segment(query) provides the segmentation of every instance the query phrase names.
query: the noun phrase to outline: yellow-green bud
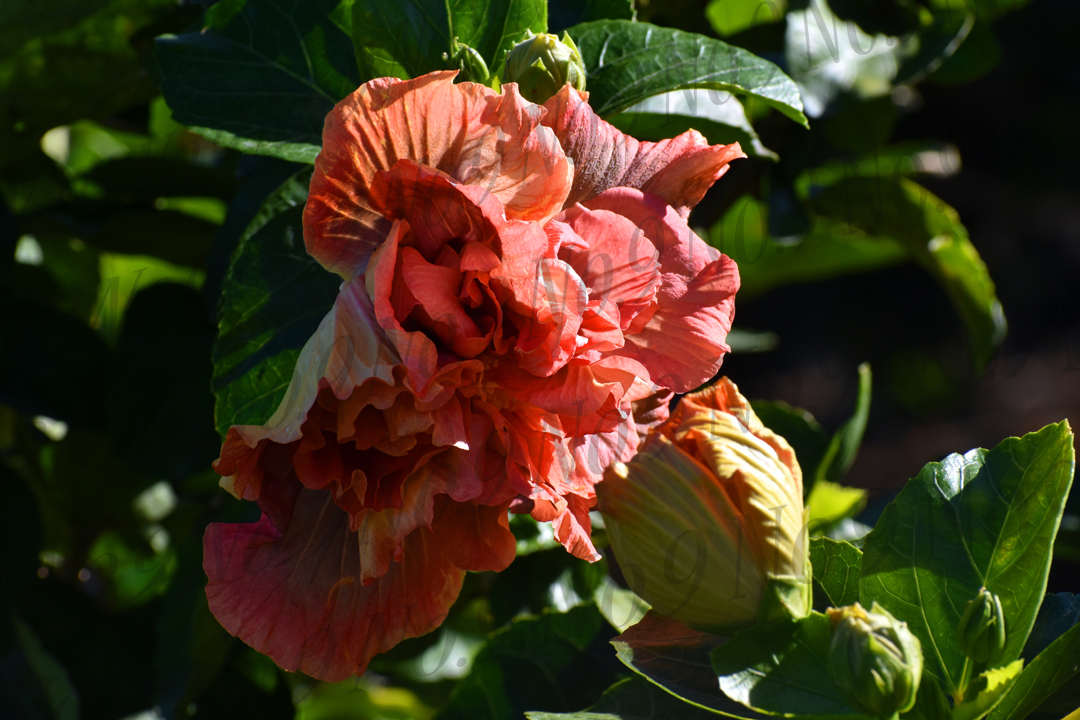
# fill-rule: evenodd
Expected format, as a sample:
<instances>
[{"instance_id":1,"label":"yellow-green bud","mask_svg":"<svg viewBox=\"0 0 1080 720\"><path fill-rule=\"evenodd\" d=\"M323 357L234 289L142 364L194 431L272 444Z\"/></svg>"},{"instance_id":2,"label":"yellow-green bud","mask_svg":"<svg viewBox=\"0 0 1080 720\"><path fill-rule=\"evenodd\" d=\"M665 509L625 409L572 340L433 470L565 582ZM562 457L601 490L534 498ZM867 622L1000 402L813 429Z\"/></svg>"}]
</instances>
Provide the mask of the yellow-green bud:
<instances>
[{"instance_id":1,"label":"yellow-green bud","mask_svg":"<svg viewBox=\"0 0 1080 720\"><path fill-rule=\"evenodd\" d=\"M865 714L886 720L911 709L915 702L922 673L923 659L919 641L908 628L875 602L869 612L859 604L827 611L834 626L828 663L829 674L850 705Z\"/></svg>"},{"instance_id":2,"label":"yellow-green bud","mask_svg":"<svg viewBox=\"0 0 1080 720\"><path fill-rule=\"evenodd\" d=\"M967 603L957 630L957 639L961 650L977 664L995 664L1002 656L1006 641L1005 619L999 597L983 587L975 597Z\"/></svg>"},{"instance_id":3,"label":"yellow-green bud","mask_svg":"<svg viewBox=\"0 0 1080 720\"><path fill-rule=\"evenodd\" d=\"M581 55L570 36L564 31L561 42L554 33L534 35L528 30L526 38L511 49L507 57L503 77L503 83L513 82L518 84L521 95L531 102L544 103L568 83L581 92L585 89L586 73Z\"/></svg>"},{"instance_id":4,"label":"yellow-green bud","mask_svg":"<svg viewBox=\"0 0 1080 720\"><path fill-rule=\"evenodd\" d=\"M802 494L801 472L789 444L763 426L734 384L724 377L714 387L683 397L667 422L653 432L629 464L616 463L597 486L598 502L615 554L632 589L657 611L701 630L721 631L778 616L804 617L810 610L806 530Z\"/></svg>"},{"instance_id":5,"label":"yellow-green bud","mask_svg":"<svg viewBox=\"0 0 1080 720\"><path fill-rule=\"evenodd\" d=\"M458 80L487 84L490 78L490 72L482 56L474 48L462 43L461 44L455 36L453 45L454 49L454 54L443 53L443 59L449 64L451 68L459 70Z\"/></svg>"}]
</instances>

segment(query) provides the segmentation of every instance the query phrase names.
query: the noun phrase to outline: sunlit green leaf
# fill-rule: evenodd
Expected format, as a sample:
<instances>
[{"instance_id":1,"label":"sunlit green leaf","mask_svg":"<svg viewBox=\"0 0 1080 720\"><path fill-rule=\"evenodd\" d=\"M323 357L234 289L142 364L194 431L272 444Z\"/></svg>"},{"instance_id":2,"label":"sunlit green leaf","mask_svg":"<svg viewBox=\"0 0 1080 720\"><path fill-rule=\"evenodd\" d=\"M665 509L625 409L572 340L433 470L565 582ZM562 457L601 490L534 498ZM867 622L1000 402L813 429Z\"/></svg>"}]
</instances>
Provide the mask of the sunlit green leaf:
<instances>
[{"instance_id":1,"label":"sunlit green leaf","mask_svg":"<svg viewBox=\"0 0 1080 720\"><path fill-rule=\"evenodd\" d=\"M829 606L840 607L851 605L859 600L859 577L863 553L849 543L825 538L813 538L810 542L810 557L814 579L825 593Z\"/></svg>"},{"instance_id":2,"label":"sunlit green leaf","mask_svg":"<svg viewBox=\"0 0 1080 720\"><path fill-rule=\"evenodd\" d=\"M965 605L983 586L1000 597L1008 628L1007 645L999 666L1018 658L1032 627L1045 590L1053 541L1074 472L1073 436L1066 421L1018 438L1008 438L991 450L975 449L964 455L952 454L940 463L929 463L887 508L865 543L859 592L864 606L877 600L899 619L906 621L922 643L927 672L940 679L947 694L957 694L965 658L955 638L956 628Z\"/></svg>"},{"instance_id":3,"label":"sunlit green leaf","mask_svg":"<svg viewBox=\"0 0 1080 720\"><path fill-rule=\"evenodd\" d=\"M608 20L579 24L569 30L581 52L586 66L590 103L598 114L604 117L620 112L654 95L687 88L715 89L757 98L799 123L806 124L798 88L777 66L744 50L704 36L644 23L621 20Z\"/></svg>"}]
</instances>

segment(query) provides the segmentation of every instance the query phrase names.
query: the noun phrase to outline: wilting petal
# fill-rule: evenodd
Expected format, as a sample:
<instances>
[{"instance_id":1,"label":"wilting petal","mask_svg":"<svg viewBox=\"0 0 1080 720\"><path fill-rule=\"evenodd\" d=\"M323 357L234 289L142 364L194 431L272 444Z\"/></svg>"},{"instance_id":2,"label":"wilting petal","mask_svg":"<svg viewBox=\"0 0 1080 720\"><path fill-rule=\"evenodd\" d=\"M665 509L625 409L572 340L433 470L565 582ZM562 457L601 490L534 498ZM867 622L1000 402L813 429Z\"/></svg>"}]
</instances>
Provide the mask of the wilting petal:
<instances>
[{"instance_id":1,"label":"wilting petal","mask_svg":"<svg viewBox=\"0 0 1080 720\"><path fill-rule=\"evenodd\" d=\"M349 516L335 505L327 491L301 490L289 520L279 529L265 516L255 524L210 524L204 538L204 569L209 579L207 593L210 609L226 630L274 660L280 667L334 682L363 671L374 654L388 650L403 639L423 635L441 624L460 589L464 573L450 561L432 532L422 527L406 537L400 562L394 562L385 575L364 586L360 579L362 570L357 535L348 529Z\"/></svg>"},{"instance_id":2,"label":"wilting petal","mask_svg":"<svg viewBox=\"0 0 1080 720\"><path fill-rule=\"evenodd\" d=\"M656 142L641 142L623 133L597 116L587 103L587 95L565 85L562 90L544 104L548 113L543 122L554 130L563 148L574 164L574 182L566 204L584 203L605 190L616 187L636 188L659 196L685 218L712 185L726 171L730 160L745 157L738 144L710 146L696 130L690 130L673 139Z\"/></svg>"},{"instance_id":3,"label":"wilting petal","mask_svg":"<svg viewBox=\"0 0 1080 720\"><path fill-rule=\"evenodd\" d=\"M672 209L656 196L627 188L616 188L605 192L588 202L587 207L594 210L608 209L620 213L644 231L646 237L660 250L661 284L656 295L657 304L651 315L644 313L638 319L649 317L639 328L636 321L626 333L626 346L612 353L636 359L647 367L655 384L682 392L692 390L715 375L730 348L725 342L734 314L734 297L740 283L735 262L704 243Z\"/></svg>"},{"instance_id":4,"label":"wilting petal","mask_svg":"<svg viewBox=\"0 0 1080 720\"><path fill-rule=\"evenodd\" d=\"M413 160L498 197L510 219L546 221L555 215L564 203L573 171L550 129L540 126L541 108L523 100L511 84L500 94L474 83L453 83L455 72L435 72L409 81L382 78L366 83L342 101L327 116L323 134L323 148L317 160L304 217L305 239L308 251L326 267L348 279L363 271L371 254L389 232L389 222L371 206L371 186L378 172L390 170L399 160Z\"/></svg>"}]
</instances>

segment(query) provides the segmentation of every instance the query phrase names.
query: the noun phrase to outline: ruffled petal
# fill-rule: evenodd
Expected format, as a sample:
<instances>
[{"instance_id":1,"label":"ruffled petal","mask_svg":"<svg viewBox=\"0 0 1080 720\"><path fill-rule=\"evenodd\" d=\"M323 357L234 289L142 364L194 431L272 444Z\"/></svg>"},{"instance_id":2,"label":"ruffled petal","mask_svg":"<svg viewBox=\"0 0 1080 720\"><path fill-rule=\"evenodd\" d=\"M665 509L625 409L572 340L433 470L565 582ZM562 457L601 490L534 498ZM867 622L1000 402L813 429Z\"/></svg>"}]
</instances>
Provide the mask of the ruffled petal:
<instances>
[{"instance_id":1,"label":"ruffled petal","mask_svg":"<svg viewBox=\"0 0 1080 720\"><path fill-rule=\"evenodd\" d=\"M699 132L690 130L672 139L655 142L641 142L623 133L597 116L586 101L588 96L567 85L544 104L547 112L543 122L554 130L563 148L574 164L574 182L566 204L584 203L609 188L628 187L642 190L659 196L685 218L716 180L725 173L731 160L745 157L738 144L710 146Z\"/></svg>"},{"instance_id":2,"label":"ruffled petal","mask_svg":"<svg viewBox=\"0 0 1080 720\"><path fill-rule=\"evenodd\" d=\"M588 201L587 207L593 210L609 210L621 214L639 227L660 252L661 284L656 296L656 305L651 314L643 312L626 332L626 345L612 354L636 359L648 369L654 384L681 392L691 391L716 374L729 347L725 342L734 314L734 298L740 284L736 263L704 243L672 208L656 196L629 188L614 188Z\"/></svg>"},{"instance_id":3,"label":"ruffled petal","mask_svg":"<svg viewBox=\"0 0 1080 720\"><path fill-rule=\"evenodd\" d=\"M210 609L226 630L274 660L282 668L334 682L364 671L371 658L405 639L429 633L442 622L460 590L464 572L453 564L432 532L421 527L406 537L401 558L381 577L365 586L361 581L361 564L357 534L348 530L348 515L336 507L328 492L304 489L298 495L290 519L279 528L265 515L259 522L248 524L211 524L204 537L204 569L209 579L206 591Z\"/></svg>"},{"instance_id":4,"label":"ruffled petal","mask_svg":"<svg viewBox=\"0 0 1080 720\"><path fill-rule=\"evenodd\" d=\"M406 81L386 77L370 81L339 103L325 119L322 151L317 159L304 216L305 240L308 250L324 267L349 279L363 271L372 252L384 240L391 224L371 206L371 186L378 172L390 170L399 160L412 160L439 171L464 184L476 186L500 199L510 219L546 221L560 211L569 190L573 170L551 130L540 125L543 109L522 99L513 85L505 86L502 95L475 83L454 83L455 72L436 72Z\"/></svg>"}]
</instances>

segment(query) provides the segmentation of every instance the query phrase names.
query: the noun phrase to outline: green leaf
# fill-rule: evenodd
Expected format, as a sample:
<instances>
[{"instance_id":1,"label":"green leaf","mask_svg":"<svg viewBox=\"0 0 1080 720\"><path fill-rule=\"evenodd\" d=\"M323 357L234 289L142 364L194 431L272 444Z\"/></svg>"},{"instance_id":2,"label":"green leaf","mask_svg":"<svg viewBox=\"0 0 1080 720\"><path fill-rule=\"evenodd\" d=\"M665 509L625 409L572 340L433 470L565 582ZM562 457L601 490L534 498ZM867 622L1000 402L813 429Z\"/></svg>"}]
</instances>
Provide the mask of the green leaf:
<instances>
[{"instance_id":1,"label":"green leaf","mask_svg":"<svg viewBox=\"0 0 1080 720\"><path fill-rule=\"evenodd\" d=\"M815 482L806 502L809 513L809 531L813 534L820 534L836 524L859 513L865 505L868 491L859 488L847 487L824 479L820 479Z\"/></svg>"},{"instance_id":2,"label":"green leaf","mask_svg":"<svg viewBox=\"0 0 1080 720\"><path fill-rule=\"evenodd\" d=\"M956 145L932 141L910 141L878 148L874 152L851 159L832 160L802 172L796 181L796 187L800 198L808 198L820 188L827 187L847 178L858 176L887 178L925 174L941 177L953 176L961 170L961 159Z\"/></svg>"},{"instance_id":3,"label":"green leaf","mask_svg":"<svg viewBox=\"0 0 1080 720\"><path fill-rule=\"evenodd\" d=\"M947 12L967 12L974 11L976 16L985 21L992 20L1010 12L1018 10L1028 4L1031 0L931 0L929 5L945 14Z\"/></svg>"},{"instance_id":4,"label":"green leaf","mask_svg":"<svg viewBox=\"0 0 1080 720\"><path fill-rule=\"evenodd\" d=\"M910 255L935 277L945 290L967 328L974 366L980 374L1005 337L1006 321L987 269L971 242L955 211L922 187L904 178L867 178L845 179L825 189L811 204L815 209L834 220L843 221L871 235L891 238L901 243Z\"/></svg>"},{"instance_id":5,"label":"green leaf","mask_svg":"<svg viewBox=\"0 0 1080 720\"><path fill-rule=\"evenodd\" d=\"M709 654L726 641L724 637L700 632L689 628L675 620L649 611L642 620L612 641L620 661L646 679L686 702L722 715L746 718L758 718L762 716L733 701L720 691Z\"/></svg>"},{"instance_id":6,"label":"green leaf","mask_svg":"<svg viewBox=\"0 0 1080 720\"><path fill-rule=\"evenodd\" d=\"M138 293L127 308L106 389L106 411L109 429L118 452L130 465L146 475L178 481L207 468L216 457L220 446L213 425L213 396L209 389L211 370L210 357L214 334L201 293L189 287L171 283L158 283Z\"/></svg>"},{"instance_id":7,"label":"green leaf","mask_svg":"<svg viewBox=\"0 0 1080 720\"><path fill-rule=\"evenodd\" d=\"M984 586L1001 598L1008 630L1007 646L999 666L1017 659L1032 627L1045 590L1053 543L1074 470L1073 436L1066 420L1020 438L1008 438L991 450L978 449L927 465L886 509L865 542L859 593L865 606L876 600L898 618L907 622L922 644L927 672L937 677L948 694L957 695L965 660L954 635L965 604Z\"/></svg>"},{"instance_id":8,"label":"green leaf","mask_svg":"<svg viewBox=\"0 0 1080 720\"><path fill-rule=\"evenodd\" d=\"M975 16L949 12L938 14L930 26L919 30L919 46L917 52L903 61L893 81L894 85L915 84L937 69L959 49L970 33L975 23Z\"/></svg>"},{"instance_id":9,"label":"green leaf","mask_svg":"<svg viewBox=\"0 0 1080 720\"><path fill-rule=\"evenodd\" d=\"M590 605L573 608L565 613L547 613L519 618L494 633L475 659L472 670L455 688L448 704L438 716L440 720L463 718L470 720L508 720L519 717L526 710L570 711L588 704L615 679L615 665L605 666L603 657L590 653L590 647L602 637L606 624L596 608Z\"/></svg>"},{"instance_id":10,"label":"green leaf","mask_svg":"<svg viewBox=\"0 0 1080 720\"><path fill-rule=\"evenodd\" d=\"M1012 683L1023 668L1023 660L1016 660L1008 665L984 672L972 680L967 690L964 702L953 707L953 720L978 720L986 715L1001 699L1008 691Z\"/></svg>"},{"instance_id":11,"label":"green leaf","mask_svg":"<svg viewBox=\"0 0 1080 720\"><path fill-rule=\"evenodd\" d=\"M756 0L711 0L705 8L705 16L715 31L722 37L730 36L750 28L783 20L787 5L787 0L777 0L767 3Z\"/></svg>"},{"instance_id":12,"label":"green leaf","mask_svg":"<svg viewBox=\"0 0 1080 720\"><path fill-rule=\"evenodd\" d=\"M716 713L695 707L667 693L640 677L632 677L617 683L606 690L599 700L586 710L570 713L526 712L528 720L708 720L717 718Z\"/></svg>"},{"instance_id":13,"label":"green leaf","mask_svg":"<svg viewBox=\"0 0 1080 720\"><path fill-rule=\"evenodd\" d=\"M238 150L244 153L274 157L298 163L313 164L321 149L321 136L319 144L315 144L303 142L287 142L260 140L254 140L221 130L203 127L194 126L189 129L193 132L223 147Z\"/></svg>"},{"instance_id":14,"label":"green leaf","mask_svg":"<svg viewBox=\"0 0 1080 720\"><path fill-rule=\"evenodd\" d=\"M740 632L712 653L712 662L723 692L740 703L767 713L796 714L804 718L844 717L851 718L863 717L847 704L828 673L827 662L833 625L826 615L814 613L796 622L756 625Z\"/></svg>"},{"instance_id":15,"label":"green leaf","mask_svg":"<svg viewBox=\"0 0 1080 720\"><path fill-rule=\"evenodd\" d=\"M154 50L162 80L162 92L177 123L225 131L239 137L254 140L320 145L324 118L334 105L361 84L350 37L329 17L340 0L299 0L290 4L277 0L243 0L214 6L206 15L206 26L199 31L158 37Z\"/></svg>"},{"instance_id":16,"label":"green leaf","mask_svg":"<svg viewBox=\"0 0 1080 720\"><path fill-rule=\"evenodd\" d=\"M751 404L754 411L765 426L783 437L792 447L804 476L804 483L810 485L830 443L830 438L824 429L808 411L793 407L782 401L753 400Z\"/></svg>"},{"instance_id":17,"label":"green leaf","mask_svg":"<svg viewBox=\"0 0 1080 720\"><path fill-rule=\"evenodd\" d=\"M591 105L600 116L607 117L626 109L654 95L687 88L720 90L756 98L804 126L808 126L797 86L776 65L741 49L704 36L627 20L606 20L580 24L568 29L581 53L586 66Z\"/></svg>"},{"instance_id":18,"label":"green leaf","mask_svg":"<svg viewBox=\"0 0 1080 720\"><path fill-rule=\"evenodd\" d=\"M756 132L748 121L742 104L730 93L715 90L689 89L653 96L607 119L612 125L638 139L656 141L673 137L690 129L699 130L710 144L730 144L738 141L748 155L776 160L778 156L762 144Z\"/></svg>"},{"instance_id":19,"label":"green leaf","mask_svg":"<svg viewBox=\"0 0 1080 720\"><path fill-rule=\"evenodd\" d=\"M266 200L237 248L223 286L219 332L212 356L214 367L211 386L216 396L215 425L223 436L233 424L260 424L266 421L280 403L291 380L299 352L334 303L341 279L321 267L305 250L302 225L303 204L311 168L297 172Z\"/></svg>"},{"instance_id":20,"label":"green leaf","mask_svg":"<svg viewBox=\"0 0 1080 720\"><path fill-rule=\"evenodd\" d=\"M841 607L853 604L859 600L859 578L862 560L862 552L849 543L825 538L812 538L810 542L810 558L815 582L819 584L832 607Z\"/></svg>"},{"instance_id":21,"label":"green leaf","mask_svg":"<svg viewBox=\"0 0 1080 720\"><path fill-rule=\"evenodd\" d=\"M778 243L769 236L767 225L768 210L764 204L749 196L744 196L735 202L725 215L708 232L708 242L738 262L741 281L740 298L752 297L785 285L823 280L837 276L869 271L903 262L909 256L901 244L888 238L870 236L838 221L815 216L810 233L797 245Z\"/></svg>"},{"instance_id":22,"label":"green leaf","mask_svg":"<svg viewBox=\"0 0 1080 720\"><path fill-rule=\"evenodd\" d=\"M1037 617L1022 653L1023 657L1029 661L1040 653L1059 637L1080 622L1080 595L1064 592L1053 594L1047 594L1043 600Z\"/></svg>"},{"instance_id":23,"label":"green leaf","mask_svg":"<svg viewBox=\"0 0 1080 720\"><path fill-rule=\"evenodd\" d=\"M859 449L868 419L871 398L872 380L870 365L865 362L858 367L859 381L855 412L835 433L818 470L818 479L835 482L848 472L855 460Z\"/></svg>"},{"instance_id":24,"label":"green leaf","mask_svg":"<svg viewBox=\"0 0 1080 720\"><path fill-rule=\"evenodd\" d=\"M581 23L592 21L608 19L618 19L633 20L636 15L633 0L548 0L548 32L560 34L569 27Z\"/></svg>"},{"instance_id":25,"label":"green leaf","mask_svg":"<svg viewBox=\"0 0 1080 720\"><path fill-rule=\"evenodd\" d=\"M1064 686L1080 673L1080 663L1076 662L1080 654L1080 625L1075 625L1051 644L1024 668L1008 690L1007 694L988 716L988 720L1020 720L1026 717L1056 691Z\"/></svg>"},{"instance_id":26,"label":"green leaf","mask_svg":"<svg viewBox=\"0 0 1080 720\"><path fill-rule=\"evenodd\" d=\"M593 598L600 611L608 622L620 632L624 632L641 621L647 612L651 609L650 605L631 590L619 587L609 576L605 575L595 590Z\"/></svg>"},{"instance_id":27,"label":"green leaf","mask_svg":"<svg viewBox=\"0 0 1080 720\"><path fill-rule=\"evenodd\" d=\"M357 0L353 6L352 28L360 63L370 76L417 77L426 73L451 68L443 54L454 54L454 38L478 51L494 75L501 71L505 52L523 37L526 30L541 33L547 30L547 4L541 0L483 0L476 2L461 0L406 0L396 3L387 3L376 0Z\"/></svg>"}]
</instances>

